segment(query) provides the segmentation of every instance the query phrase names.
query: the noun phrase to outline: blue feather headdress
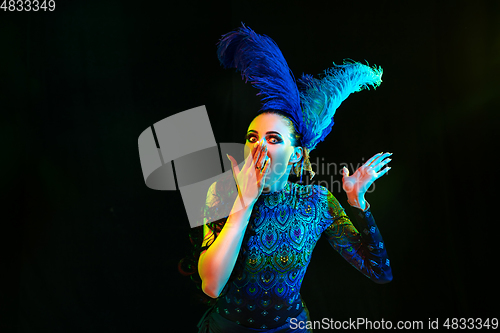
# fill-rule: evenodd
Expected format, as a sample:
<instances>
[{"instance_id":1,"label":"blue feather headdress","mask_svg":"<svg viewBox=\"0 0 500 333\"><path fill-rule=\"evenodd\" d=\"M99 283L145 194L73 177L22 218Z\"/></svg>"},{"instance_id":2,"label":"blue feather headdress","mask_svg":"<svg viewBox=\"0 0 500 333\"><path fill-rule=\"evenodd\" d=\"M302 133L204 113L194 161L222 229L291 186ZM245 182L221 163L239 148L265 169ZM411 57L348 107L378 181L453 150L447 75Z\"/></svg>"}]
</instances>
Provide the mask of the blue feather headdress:
<instances>
[{"instance_id":1,"label":"blue feather headdress","mask_svg":"<svg viewBox=\"0 0 500 333\"><path fill-rule=\"evenodd\" d=\"M308 74L303 74L301 78L296 81L281 52L276 43L268 36L258 34L242 23L242 27L235 31L230 32L222 36L218 43L217 53L219 61L224 68L235 68L241 72L242 78L261 91L256 95L261 95L263 105L259 111L278 110L288 115L294 123L296 131L301 135L300 145L310 151L330 133L334 122L333 117L338 107L350 94L372 86L376 88L381 84L382 68L372 67L352 61L344 61L343 65L338 65L326 70L318 79Z\"/></svg>"}]
</instances>

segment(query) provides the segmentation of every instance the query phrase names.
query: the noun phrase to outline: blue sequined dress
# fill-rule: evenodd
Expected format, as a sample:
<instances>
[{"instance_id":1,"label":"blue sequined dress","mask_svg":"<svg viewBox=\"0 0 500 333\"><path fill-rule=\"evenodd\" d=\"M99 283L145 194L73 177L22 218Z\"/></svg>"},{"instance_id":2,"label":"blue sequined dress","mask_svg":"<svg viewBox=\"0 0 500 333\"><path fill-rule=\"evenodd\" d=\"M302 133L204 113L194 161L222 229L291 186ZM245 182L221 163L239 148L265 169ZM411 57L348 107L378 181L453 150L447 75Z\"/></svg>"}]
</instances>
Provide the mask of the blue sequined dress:
<instances>
[{"instance_id":1,"label":"blue sequined dress","mask_svg":"<svg viewBox=\"0 0 500 333\"><path fill-rule=\"evenodd\" d=\"M217 313L217 317L231 322L242 328L249 328L255 331L268 330L286 325L290 320L304 314L306 310L300 295L300 290L314 247L322 234L337 252L363 274L379 284L393 279L384 243L369 208L365 212L355 208L357 222L364 227L359 233L338 201L325 187L316 185L303 185L287 182L281 191L261 194L253 210L248 227L253 231L246 244L245 266L241 274L226 285L211 312ZM209 326L209 319L205 317L200 326ZM303 332L299 330L290 330L286 332Z\"/></svg>"}]
</instances>

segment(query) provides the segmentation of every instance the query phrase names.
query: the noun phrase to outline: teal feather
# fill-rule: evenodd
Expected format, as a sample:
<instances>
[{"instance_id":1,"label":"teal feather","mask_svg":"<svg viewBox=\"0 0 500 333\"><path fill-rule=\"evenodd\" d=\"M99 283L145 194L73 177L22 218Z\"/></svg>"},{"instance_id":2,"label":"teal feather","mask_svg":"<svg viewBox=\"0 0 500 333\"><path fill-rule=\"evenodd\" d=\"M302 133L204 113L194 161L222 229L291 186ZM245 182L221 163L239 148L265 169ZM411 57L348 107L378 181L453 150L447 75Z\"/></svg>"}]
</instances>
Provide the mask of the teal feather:
<instances>
[{"instance_id":1,"label":"teal feather","mask_svg":"<svg viewBox=\"0 0 500 333\"><path fill-rule=\"evenodd\" d=\"M381 67L374 66L373 68L367 65L352 61L344 61L344 65L337 65L324 71L323 75L317 79L309 74L304 74L297 82L299 88L303 118L305 125L308 130L304 133L303 142L308 143L304 145L311 150L330 133L334 122L334 116L337 109L341 104L351 93L360 91L371 86L375 88L381 84L383 71Z\"/></svg>"}]
</instances>

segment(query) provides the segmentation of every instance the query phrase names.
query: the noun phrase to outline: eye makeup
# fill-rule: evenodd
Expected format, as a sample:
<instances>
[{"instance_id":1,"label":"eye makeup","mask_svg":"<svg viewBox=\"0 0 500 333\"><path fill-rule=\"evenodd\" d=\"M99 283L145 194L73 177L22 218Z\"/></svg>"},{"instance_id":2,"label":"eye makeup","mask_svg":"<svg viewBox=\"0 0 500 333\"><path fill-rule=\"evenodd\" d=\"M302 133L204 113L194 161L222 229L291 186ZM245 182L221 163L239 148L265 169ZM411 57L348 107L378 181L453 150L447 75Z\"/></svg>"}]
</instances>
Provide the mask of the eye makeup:
<instances>
[{"instance_id":1,"label":"eye makeup","mask_svg":"<svg viewBox=\"0 0 500 333\"><path fill-rule=\"evenodd\" d=\"M277 144L283 142L283 140L279 134L280 133L276 132L271 131L266 133L266 137L268 142L272 144ZM249 131L245 137L245 140L249 142L249 143L253 143L258 142L259 138L255 131Z\"/></svg>"}]
</instances>

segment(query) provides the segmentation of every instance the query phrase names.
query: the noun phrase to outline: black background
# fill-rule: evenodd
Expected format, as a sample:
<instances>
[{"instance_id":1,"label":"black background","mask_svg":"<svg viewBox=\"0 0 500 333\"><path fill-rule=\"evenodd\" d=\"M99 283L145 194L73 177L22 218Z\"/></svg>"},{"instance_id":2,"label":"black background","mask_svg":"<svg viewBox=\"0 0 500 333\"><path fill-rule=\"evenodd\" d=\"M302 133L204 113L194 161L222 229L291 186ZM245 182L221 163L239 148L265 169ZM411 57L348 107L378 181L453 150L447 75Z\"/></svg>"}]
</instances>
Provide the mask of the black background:
<instances>
[{"instance_id":1,"label":"black background","mask_svg":"<svg viewBox=\"0 0 500 333\"><path fill-rule=\"evenodd\" d=\"M393 152L392 170L376 182L374 192L366 195L386 242L395 280L386 285L375 285L350 266L322 239L316 248L301 291L313 319L423 320L436 319L498 316L498 261L494 183L497 172L498 123L500 58L500 3L496 1L226 1L152 2L108 1L56 1L55 12L0 12L1 142L3 147L0 179L3 205L0 262L6 282L2 284L0 329L4 332L193 332L205 308L189 299L195 285L177 272L177 262L189 251L189 224L179 192L152 191L144 183L136 141L143 130L167 116L205 104L217 142L243 142L244 132L260 105L255 89L243 83L238 73L220 68L215 51L219 37L244 23L258 33L269 35L277 42L296 78L304 72L315 75L346 58L380 65L385 70L380 88L351 95L336 112L334 130L310 157L355 165L381 151ZM338 171L323 175L320 169L316 181L340 182ZM345 194L326 184L343 205L347 206Z\"/></svg>"}]
</instances>

